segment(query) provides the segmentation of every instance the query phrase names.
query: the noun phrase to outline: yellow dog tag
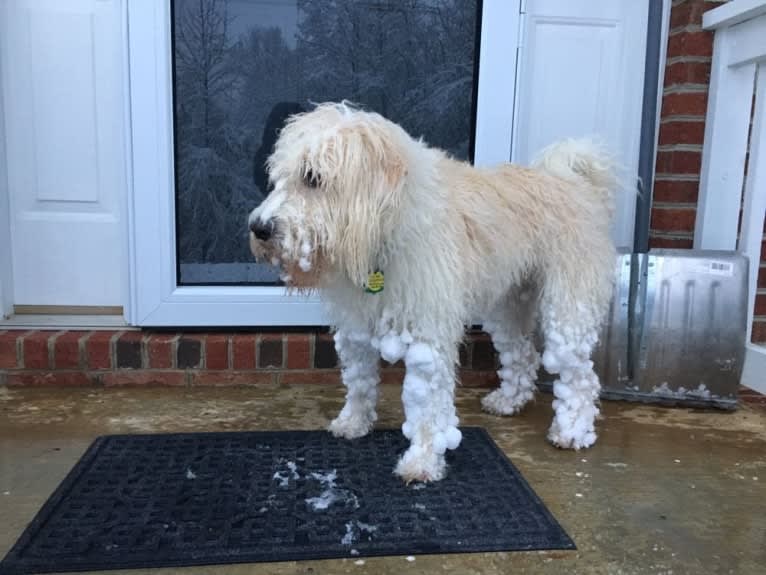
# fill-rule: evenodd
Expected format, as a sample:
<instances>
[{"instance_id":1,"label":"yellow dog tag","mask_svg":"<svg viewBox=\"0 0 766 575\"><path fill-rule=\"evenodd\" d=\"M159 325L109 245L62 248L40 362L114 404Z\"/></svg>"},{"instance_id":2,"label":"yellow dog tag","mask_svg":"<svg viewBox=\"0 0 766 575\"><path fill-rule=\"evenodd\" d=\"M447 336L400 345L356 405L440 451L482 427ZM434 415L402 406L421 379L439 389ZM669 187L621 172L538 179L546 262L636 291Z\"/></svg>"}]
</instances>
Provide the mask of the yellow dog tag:
<instances>
[{"instance_id":1,"label":"yellow dog tag","mask_svg":"<svg viewBox=\"0 0 766 575\"><path fill-rule=\"evenodd\" d=\"M374 272L369 274L366 284L365 289L366 292L376 294L384 290L384 274L380 270Z\"/></svg>"}]
</instances>

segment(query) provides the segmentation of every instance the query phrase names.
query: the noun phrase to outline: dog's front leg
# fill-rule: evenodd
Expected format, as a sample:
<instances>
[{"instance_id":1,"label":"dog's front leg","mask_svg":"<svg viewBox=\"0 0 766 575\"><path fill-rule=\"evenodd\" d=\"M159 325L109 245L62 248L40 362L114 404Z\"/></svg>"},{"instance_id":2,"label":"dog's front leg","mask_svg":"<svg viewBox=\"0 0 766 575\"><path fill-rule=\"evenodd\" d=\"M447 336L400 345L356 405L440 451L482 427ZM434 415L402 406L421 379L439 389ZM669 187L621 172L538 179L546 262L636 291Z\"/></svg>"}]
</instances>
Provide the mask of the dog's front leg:
<instances>
[{"instance_id":1,"label":"dog's front leg","mask_svg":"<svg viewBox=\"0 0 766 575\"><path fill-rule=\"evenodd\" d=\"M443 348L419 340L409 345L405 356L406 374L404 381L402 396L405 414L405 422L402 427L403 434L410 440L411 444L398 463L395 470L406 482L417 481L438 481L444 477L446 470L445 453L447 449L456 449L461 439L454 402L455 367L450 354Z\"/></svg>"},{"instance_id":2,"label":"dog's front leg","mask_svg":"<svg viewBox=\"0 0 766 575\"><path fill-rule=\"evenodd\" d=\"M331 422L329 429L335 436L350 439L364 436L371 430L377 418L376 407L379 378L379 352L372 346L370 333L362 331L341 331L335 333L335 343L342 369L341 376L347 391L345 404L339 415Z\"/></svg>"}]
</instances>

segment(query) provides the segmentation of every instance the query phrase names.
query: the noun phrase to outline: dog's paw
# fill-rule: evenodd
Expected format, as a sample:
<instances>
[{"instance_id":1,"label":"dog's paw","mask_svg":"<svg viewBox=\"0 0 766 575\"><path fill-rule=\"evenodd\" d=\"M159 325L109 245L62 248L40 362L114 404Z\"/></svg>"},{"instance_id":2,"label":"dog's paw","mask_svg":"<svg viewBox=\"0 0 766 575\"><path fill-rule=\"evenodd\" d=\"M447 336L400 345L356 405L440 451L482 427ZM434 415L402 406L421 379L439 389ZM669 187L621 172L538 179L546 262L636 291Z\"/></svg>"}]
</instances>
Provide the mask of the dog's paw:
<instances>
[{"instance_id":1,"label":"dog's paw","mask_svg":"<svg viewBox=\"0 0 766 575\"><path fill-rule=\"evenodd\" d=\"M548 440L557 447L564 449L572 449L577 450L590 447L595 443L597 436L592 424L589 428L578 429L572 428L564 430L561 429L555 420L550 428L548 435Z\"/></svg>"},{"instance_id":2,"label":"dog's paw","mask_svg":"<svg viewBox=\"0 0 766 575\"><path fill-rule=\"evenodd\" d=\"M482 409L486 412L495 415L506 416L510 416L520 412L525 405L534 398L532 390L521 390L513 396L508 396L502 389L498 389L483 397L481 401Z\"/></svg>"},{"instance_id":3,"label":"dog's paw","mask_svg":"<svg viewBox=\"0 0 766 575\"><path fill-rule=\"evenodd\" d=\"M374 422L370 417L353 415L349 417L340 415L332 421L327 429L336 437L348 439L353 439L365 436L372 430Z\"/></svg>"},{"instance_id":4,"label":"dog's paw","mask_svg":"<svg viewBox=\"0 0 766 575\"><path fill-rule=\"evenodd\" d=\"M412 445L404 454L399 461L394 471L398 475L408 484L414 481L419 482L427 482L438 481L444 478L446 474L446 462L443 454L437 454L430 450L427 450L419 446Z\"/></svg>"}]
</instances>

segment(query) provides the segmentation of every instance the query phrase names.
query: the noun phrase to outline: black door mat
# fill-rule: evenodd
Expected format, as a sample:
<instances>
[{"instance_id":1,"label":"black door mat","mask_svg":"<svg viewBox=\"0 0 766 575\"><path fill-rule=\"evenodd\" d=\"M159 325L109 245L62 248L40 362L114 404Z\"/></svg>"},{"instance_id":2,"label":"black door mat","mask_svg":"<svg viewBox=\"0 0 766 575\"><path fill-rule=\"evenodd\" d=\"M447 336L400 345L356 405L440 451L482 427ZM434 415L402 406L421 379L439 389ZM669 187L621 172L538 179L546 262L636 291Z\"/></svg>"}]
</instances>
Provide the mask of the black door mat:
<instances>
[{"instance_id":1,"label":"black door mat","mask_svg":"<svg viewBox=\"0 0 766 575\"><path fill-rule=\"evenodd\" d=\"M372 556L520 550L574 549L574 544L512 464L482 428L463 428L463 441L458 450L448 453L449 475L439 483L405 485L391 470L408 443L399 431L381 430L351 442L319 431L212 433L106 436L97 439L35 517L0 566L0 574L18 574Z\"/></svg>"}]
</instances>

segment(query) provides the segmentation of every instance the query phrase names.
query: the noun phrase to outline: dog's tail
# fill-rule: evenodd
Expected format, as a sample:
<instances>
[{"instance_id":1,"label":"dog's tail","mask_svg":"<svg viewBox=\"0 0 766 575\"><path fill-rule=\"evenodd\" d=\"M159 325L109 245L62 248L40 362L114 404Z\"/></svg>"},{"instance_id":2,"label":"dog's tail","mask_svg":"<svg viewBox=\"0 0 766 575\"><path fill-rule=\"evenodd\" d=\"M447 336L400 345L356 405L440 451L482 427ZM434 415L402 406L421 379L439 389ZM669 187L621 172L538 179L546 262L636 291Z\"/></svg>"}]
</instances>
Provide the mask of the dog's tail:
<instances>
[{"instance_id":1,"label":"dog's tail","mask_svg":"<svg viewBox=\"0 0 766 575\"><path fill-rule=\"evenodd\" d=\"M614 159L606 150L604 146L588 139L567 139L552 144L540 152L532 166L564 179L584 179L604 201L611 213L614 200L614 195L619 185Z\"/></svg>"}]
</instances>

